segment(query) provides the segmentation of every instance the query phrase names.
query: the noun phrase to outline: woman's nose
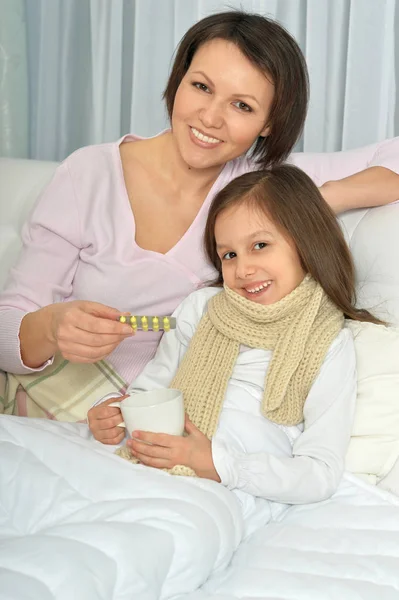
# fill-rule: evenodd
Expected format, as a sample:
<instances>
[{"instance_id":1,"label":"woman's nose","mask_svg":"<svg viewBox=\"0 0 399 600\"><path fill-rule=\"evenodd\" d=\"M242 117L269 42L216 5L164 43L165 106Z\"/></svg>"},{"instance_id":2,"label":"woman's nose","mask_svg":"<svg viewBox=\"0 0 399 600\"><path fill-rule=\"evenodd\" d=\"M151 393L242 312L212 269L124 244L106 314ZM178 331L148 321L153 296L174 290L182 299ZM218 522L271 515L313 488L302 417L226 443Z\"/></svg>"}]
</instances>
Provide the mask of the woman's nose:
<instances>
[{"instance_id":1,"label":"woman's nose","mask_svg":"<svg viewBox=\"0 0 399 600\"><path fill-rule=\"evenodd\" d=\"M211 100L206 106L201 109L200 114L200 119L206 129L216 128L217 129L221 127L223 123L223 110L220 104L217 100Z\"/></svg>"}]
</instances>

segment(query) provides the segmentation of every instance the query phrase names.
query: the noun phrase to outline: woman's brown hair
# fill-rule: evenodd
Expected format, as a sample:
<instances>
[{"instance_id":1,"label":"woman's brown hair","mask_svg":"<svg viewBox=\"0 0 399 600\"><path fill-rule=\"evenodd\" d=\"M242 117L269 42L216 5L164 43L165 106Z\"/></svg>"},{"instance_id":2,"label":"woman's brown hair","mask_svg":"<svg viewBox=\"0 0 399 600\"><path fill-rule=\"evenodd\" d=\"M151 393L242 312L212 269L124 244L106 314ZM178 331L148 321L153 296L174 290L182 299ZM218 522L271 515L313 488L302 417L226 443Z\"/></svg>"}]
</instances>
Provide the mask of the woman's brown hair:
<instances>
[{"instance_id":1,"label":"woman's brown hair","mask_svg":"<svg viewBox=\"0 0 399 600\"><path fill-rule=\"evenodd\" d=\"M272 82L275 88L274 98L269 118L270 132L267 137L260 137L255 141L252 150L252 156L262 168L280 163L288 156L303 130L308 104L308 74L305 59L297 43L287 31L278 23L261 15L245 13L239 10L211 15L194 24L186 33L179 44L170 75L164 94L169 118L171 122L176 92L194 57L200 46L215 39L223 39L236 45L246 58Z\"/></svg>"},{"instance_id":2,"label":"woman's brown hair","mask_svg":"<svg viewBox=\"0 0 399 600\"><path fill-rule=\"evenodd\" d=\"M346 318L358 321L367 321L379 324L384 323L366 310L356 308L355 279L355 269L351 254L335 215L320 193L313 181L299 168L289 165L281 165L266 171L256 171L245 174L232 181L215 196L210 208L205 229L204 243L207 256L220 275L214 283L219 286L223 283L221 262L216 249L216 243L214 234L216 219L225 209L245 203L263 213L294 243L304 270L318 282L334 304L341 310Z\"/></svg>"}]
</instances>

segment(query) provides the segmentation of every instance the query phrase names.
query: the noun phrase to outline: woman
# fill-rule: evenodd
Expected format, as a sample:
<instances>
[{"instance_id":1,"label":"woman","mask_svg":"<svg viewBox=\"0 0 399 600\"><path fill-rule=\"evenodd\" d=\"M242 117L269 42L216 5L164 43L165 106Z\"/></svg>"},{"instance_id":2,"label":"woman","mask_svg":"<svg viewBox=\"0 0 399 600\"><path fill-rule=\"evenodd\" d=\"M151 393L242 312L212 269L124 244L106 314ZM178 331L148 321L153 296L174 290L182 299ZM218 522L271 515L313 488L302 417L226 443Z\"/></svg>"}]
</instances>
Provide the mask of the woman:
<instances>
[{"instance_id":1,"label":"woman","mask_svg":"<svg viewBox=\"0 0 399 600\"><path fill-rule=\"evenodd\" d=\"M23 233L24 248L0 301L0 368L11 373L25 374L46 368L57 352L75 363L94 363L105 357L125 382L131 382L154 355L160 333L134 333L115 318L122 311L146 314L169 314L184 297L215 274L202 252L202 236L210 201L219 189L241 173L278 164L287 158L303 128L308 96L307 71L299 46L281 26L261 16L229 11L205 18L188 30L178 49L165 94L172 129L148 140L129 135L114 143L80 149L64 161L40 199ZM336 212L359 206L389 203L399 198L399 176L394 172L399 152L399 139L372 147L335 155L294 155L289 160L304 169L320 187L323 195Z\"/></svg>"}]
</instances>

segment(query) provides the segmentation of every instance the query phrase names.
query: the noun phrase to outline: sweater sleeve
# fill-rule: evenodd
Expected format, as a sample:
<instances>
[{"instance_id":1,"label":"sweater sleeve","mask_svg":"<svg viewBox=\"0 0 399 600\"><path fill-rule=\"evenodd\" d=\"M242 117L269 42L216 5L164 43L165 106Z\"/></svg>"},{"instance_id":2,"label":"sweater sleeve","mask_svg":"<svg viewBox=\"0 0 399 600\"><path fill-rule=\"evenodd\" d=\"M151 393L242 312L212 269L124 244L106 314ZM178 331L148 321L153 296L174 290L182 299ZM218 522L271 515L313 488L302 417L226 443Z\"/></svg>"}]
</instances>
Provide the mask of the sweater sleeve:
<instances>
[{"instance_id":1,"label":"sweater sleeve","mask_svg":"<svg viewBox=\"0 0 399 600\"><path fill-rule=\"evenodd\" d=\"M356 395L356 365L353 339L350 331L344 329L331 346L318 376L311 389L304 408L304 429L293 444L292 456L279 457L264 453L254 454L241 453L230 447L223 439L216 436L213 440L212 449L214 464L223 484L230 489L239 489L250 494L278 502L293 504L309 503L323 500L331 496L336 489L343 474L345 457L349 443L354 414Z\"/></svg>"},{"instance_id":2,"label":"sweater sleeve","mask_svg":"<svg viewBox=\"0 0 399 600\"><path fill-rule=\"evenodd\" d=\"M376 166L381 166L390 169L399 175L399 136L382 142L351 150L328 153L293 153L289 158L288 162L292 163L300 168L308 174L319 187L327 181L338 180L349 176L368 168Z\"/></svg>"},{"instance_id":3,"label":"sweater sleeve","mask_svg":"<svg viewBox=\"0 0 399 600\"><path fill-rule=\"evenodd\" d=\"M43 369L48 363L37 369L28 368L23 364L20 351L19 334L20 324L25 314L66 298L71 295L73 278L76 270L81 246L76 198L67 164L66 161L58 167L52 180L39 198L28 222L24 225L21 236L23 246L17 263L10 273L6 287L0 296L0 369L19 374L27 373Z\"/></svg>"}]
</instances>

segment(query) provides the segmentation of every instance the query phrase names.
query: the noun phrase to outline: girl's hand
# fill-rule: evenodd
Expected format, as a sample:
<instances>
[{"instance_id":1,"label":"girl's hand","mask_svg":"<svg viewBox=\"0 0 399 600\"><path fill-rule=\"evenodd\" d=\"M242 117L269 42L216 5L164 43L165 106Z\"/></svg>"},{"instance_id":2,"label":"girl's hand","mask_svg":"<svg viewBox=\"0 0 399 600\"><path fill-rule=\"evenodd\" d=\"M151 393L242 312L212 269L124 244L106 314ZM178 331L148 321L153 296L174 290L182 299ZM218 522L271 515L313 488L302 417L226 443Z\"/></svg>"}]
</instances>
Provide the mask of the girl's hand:
<instances>
[{"instance_id":1,"label":"girl's hand","mask_svg":"<svg viewBox=\"0 0 399 600\"><path fill-rule=\"evenodd\" d=\"M123 420L120 409L116 407L109 407L108 405L116 401L121 401L128 396L124 396L122 397L112 398L92 408L88 412L87 419L90 430L96 440L101 442L104 444L115 445L121 443L125 435L125 429L117 426L118 424L122 423Z\"/></svg>"},{"instance_id":2,"label":"girl's hand","mask_svg":"<svg viewBox=\"0 0 399 600\"><path fill-rule=\"evenodd\" d=\"M138 431L131 433L135 439L128 440L127 444L133 454L139 461L145 465L161 469L165 468L170 469L177 465L183 465L189 467L194 470L198 477L210 479L220 482L219 476L216 471L213 463L211 447L211 442L186 416L185 429L188 435L186 437Z\"/></svg>"},{"instance_id":3,"label":"girl's hand","mask_svg":"<svg viewBox=\"0 0 399 600\"><path fill-rule=\"evenodd\" d=\"M116 318L122 313L115 309L98 303L86 301L72 301L52 305L51 312L49 338L51 342L64 358L74 363L93 363L105 358L124 340L135 334L129 325L120 323Z\"/></svg>"}]
</instances>

